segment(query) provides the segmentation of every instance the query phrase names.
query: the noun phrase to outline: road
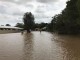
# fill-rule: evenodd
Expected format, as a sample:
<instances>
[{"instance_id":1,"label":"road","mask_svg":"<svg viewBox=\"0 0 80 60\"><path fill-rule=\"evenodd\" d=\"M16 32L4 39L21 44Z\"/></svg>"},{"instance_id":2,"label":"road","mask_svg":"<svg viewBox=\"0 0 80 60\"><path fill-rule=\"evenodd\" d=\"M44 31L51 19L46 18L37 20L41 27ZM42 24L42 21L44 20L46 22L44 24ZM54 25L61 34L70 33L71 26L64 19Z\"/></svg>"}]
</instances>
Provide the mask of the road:
<instances>
[{"instance_id":1,"label":"road","mask_svg":"<svg viewBox=\"0 0 80 60\"><path fill-rule=\"evenodd\" d=\"M77 37L73 36L68 36L62 35L52 34L48 32L41 32L41 33L37 31L36 32L28 33L29 34L25 33L24 34L18 33L14 33L4 34L0 34L0 60L80 60L80 46L79 48L80 44L80 37L76 36Z\"/></svg>"}]
</instances>

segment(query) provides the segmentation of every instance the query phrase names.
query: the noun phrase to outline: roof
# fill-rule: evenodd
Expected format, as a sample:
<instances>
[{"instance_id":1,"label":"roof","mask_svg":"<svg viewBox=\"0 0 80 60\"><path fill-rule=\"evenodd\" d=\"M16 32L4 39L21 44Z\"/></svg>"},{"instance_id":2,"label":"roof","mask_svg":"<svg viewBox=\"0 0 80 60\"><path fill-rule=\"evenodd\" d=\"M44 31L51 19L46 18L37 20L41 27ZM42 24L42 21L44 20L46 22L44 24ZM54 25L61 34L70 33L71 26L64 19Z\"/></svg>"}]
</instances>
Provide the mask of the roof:
<instances>
[{"instance_id":1,"label":"roof","mask_svg":"<svg viewBox=\"0 0 80 60\"><path fill-rule=\"evenodd\" d=\"M11 26L0 26L0 28L6 28L17 29L22 29L22 28Z\"/></svg>"}]
</instances>

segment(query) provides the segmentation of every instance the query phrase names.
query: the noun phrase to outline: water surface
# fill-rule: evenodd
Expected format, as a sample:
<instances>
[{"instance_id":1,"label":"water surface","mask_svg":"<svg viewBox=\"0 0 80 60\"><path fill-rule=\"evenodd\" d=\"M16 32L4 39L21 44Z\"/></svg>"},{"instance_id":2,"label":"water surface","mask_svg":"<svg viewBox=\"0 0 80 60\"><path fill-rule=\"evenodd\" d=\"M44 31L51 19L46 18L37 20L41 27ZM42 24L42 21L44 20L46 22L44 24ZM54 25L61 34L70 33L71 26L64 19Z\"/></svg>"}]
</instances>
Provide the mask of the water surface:
<instances>
[{"instance_id":1,"label":"water surface","mask_svg":"<svg viewBox=\"0 0 80 60\"><path fill-rule=\"evenodd\" d=\"M48 32L40 32L42 33L38 32L33 32L29 34L25 33L23 35L20 33L4 34L0 34L0 60L80 60L80 46L79 48L80 44L80 36L75 36L77 35L73 36L69 35L64 35L52 34Z\"/></svg>"}]
</instances>

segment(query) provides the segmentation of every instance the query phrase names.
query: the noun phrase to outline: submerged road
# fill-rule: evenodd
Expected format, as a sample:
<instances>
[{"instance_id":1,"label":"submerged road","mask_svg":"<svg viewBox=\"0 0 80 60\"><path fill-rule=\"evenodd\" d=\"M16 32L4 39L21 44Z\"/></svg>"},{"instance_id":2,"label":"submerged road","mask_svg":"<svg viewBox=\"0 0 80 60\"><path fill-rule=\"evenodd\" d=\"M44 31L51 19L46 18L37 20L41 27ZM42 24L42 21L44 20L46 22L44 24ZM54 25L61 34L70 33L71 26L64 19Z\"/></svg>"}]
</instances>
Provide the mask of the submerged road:
<instances>
[{"instance_id":1,"label":"submerged road","mask_svg":"<svg viewBox=\"0 0 80 60\"><path fill-rule=\"evenodd\" d=\"M0 34L0 60L80 60L80 46L79 48L80 44L80 36L68 36L62 35L52 34L48 32L41 32L41 33L37 31L38 32L33 32L28 34L26 33L23 34L19 33L14 33L4 34Z\"/></svg>"}]
</instances>

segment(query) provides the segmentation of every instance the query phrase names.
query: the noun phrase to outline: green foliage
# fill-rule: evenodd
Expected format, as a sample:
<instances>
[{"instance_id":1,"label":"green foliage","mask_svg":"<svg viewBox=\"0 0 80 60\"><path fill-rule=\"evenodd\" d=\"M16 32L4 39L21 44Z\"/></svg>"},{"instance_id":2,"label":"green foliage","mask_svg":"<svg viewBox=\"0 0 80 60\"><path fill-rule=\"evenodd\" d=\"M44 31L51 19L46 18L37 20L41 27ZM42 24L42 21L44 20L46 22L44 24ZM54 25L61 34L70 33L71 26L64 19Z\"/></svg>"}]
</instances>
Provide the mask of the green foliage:
<instances>
[{"instance_id":1,"label":"green foliage","mask_svg":"<svg viewBox=\"0 0 80 60\"><path fill-rule=\"evenodd\" d=\"M66 7L62 12L62 13L55 16L54 17L51 22L50 24L52 25L49 27L53 28L53 31L55 31L59 33L72 34L80 33L79 29L80 29L79 16L79 11L77 7L77 4L78 0L71 0L67 2L67 6Z\"/></svg>"},{"instance_id":2,"label":"green foliage","mask_svg":"<svg viewBox=\"0 0 80 60\"><path fill-rule=\"evenodd\" d=\"M77 3L77 5L79 13L80 15L80 0L78 0Z\"/></svg>"},{"instance_id":3,"label":"green foliage","mask_svg":"<svg viewBox=\"0 0 80 60\"><path fill-rule=\"evenodd\" d=\"M43 28L47 26L47 23L41 23L40 25L39 23L39 28Z\"/></svg>"},{"instance_id":4,"label":"green foliage","mask_svg":"<svg viewBox=\"0 0 80 60\"><path fill-rule=\"evenodd\" d=\"M27 12L26 14L25 12L23 19L24 25L24 29L30 32L30 29L33 29L35 22L34 21L34 17L31 12Z\"/></svg>"},{"instance_id":5,"label":"green foliage","mask_svg":"<svg viewBox=\"0 0 80 60\"><path fill-rule=\"evenodd\" d=\"M6 26L12 26L10 24L6 24Z\"/></svg>"},{"instance_id":6,"label":"green foliage","mask_svg":"<svg viewBox=\"0 0 80 60\"><path fill-rule=\"evenodd\" d=\"M78 23L80 26L80 0L78 0L77 3L77 7L79 12L79 16L77 24Z\"/></svg>"},{"instance_id":7,"label":"green foliage","mask_svg":"<svg viewBox=\"0 0 80 60\"><path fill-rule=\"evenodd\" d=\"M43 22L39 24L37 22L35 25L35 30L37 28L42 29L47 27L48 23L45 23Z\"/></svg>"},{"instance_id":8,"label":"green foliage","mask_svg":"<svg viewBox=\"0 0 80 60\"><path fill-rule=\"evenodd\" d=\"M24 28L24 24L22 23L17 23L15 26L15 27Z\"/></svg>"}]
</instances>

